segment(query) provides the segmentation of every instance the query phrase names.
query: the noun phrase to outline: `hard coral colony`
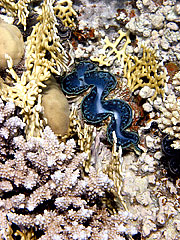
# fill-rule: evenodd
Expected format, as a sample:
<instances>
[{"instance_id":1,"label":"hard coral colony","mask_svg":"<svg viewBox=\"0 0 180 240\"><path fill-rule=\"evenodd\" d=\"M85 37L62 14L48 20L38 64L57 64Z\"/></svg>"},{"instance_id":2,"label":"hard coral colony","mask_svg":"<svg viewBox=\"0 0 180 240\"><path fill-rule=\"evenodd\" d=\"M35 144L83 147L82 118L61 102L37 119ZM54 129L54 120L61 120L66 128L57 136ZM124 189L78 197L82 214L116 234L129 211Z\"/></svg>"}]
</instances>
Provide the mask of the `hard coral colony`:
<instances>
[{"instance_id":1,"label":"hard coral colony","mask_svg":"<svg viewBox=\"0 0 180 240\"><path fill-rule=\"evenodd\" d=\"M21 0L1 0L0 5L0 16L6 21L14 21L15 26L0 20L0 45L5 46L0 49L0 214L0 239L5 240L29 239L50 240L68 239L83 240L113 239L117 240L138 239L150 240L154 239L173 240L180 239L179 193L180 189L180 129L179 125L180 107L179 101L180 83L180 75L177 68L169 81L165 66L173 66L167 63L169 53L171 62L176 58L173 48L174 40L169 52L165 42L165 37L169 39L173 28L177 31L180 13L180 4L175 4L175 0L159 1L148 0L128 1L105 1L80 0L72 2L71 0L45 0L41 1ZM135 123L138 134L132 130L131 122ZM153 45L156 36L160 38L158 44ZM92 29L93 37L86 37ZM143 114L137 114L138 109L142 109ZM161 31L164 25L164 37ZM99 67L92 62L98 62Z\"/></svg>"}]
</instances>

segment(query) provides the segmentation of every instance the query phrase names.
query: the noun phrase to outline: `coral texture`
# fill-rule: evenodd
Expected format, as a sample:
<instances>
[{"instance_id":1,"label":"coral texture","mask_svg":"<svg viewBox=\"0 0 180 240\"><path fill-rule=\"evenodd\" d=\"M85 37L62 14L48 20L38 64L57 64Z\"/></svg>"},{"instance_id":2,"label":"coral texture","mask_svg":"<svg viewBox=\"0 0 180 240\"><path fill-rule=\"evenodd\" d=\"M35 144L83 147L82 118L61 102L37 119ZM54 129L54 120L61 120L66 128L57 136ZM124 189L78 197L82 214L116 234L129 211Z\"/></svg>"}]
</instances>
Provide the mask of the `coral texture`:
<instances>
[{"instance_id":1,"label":"coral texture","mask_svg":"<svg viewBox=\"0 0 180 240\"><path fill-rule=\"evenodd\" d=\"M28 142L19 134L18 129L23 128L24 124L21 120L13 116L15 108L14 103L8 103L4 105L1 99L0 111L1 125L0 131L1 135L0 168L0 174L1 178L0 183L0 211L2 212L0 220L0 234L2 238L6 238L9 233L7 222L7 218L10 225L13 223L19 226L21 231L24 228L34 227L38 230L42 230L42 236L38 239L51 239L58 238L69 239L75 235L82 236L78 239L86 239L90 237L93 239L99 239L103 234L111 239L122 237L123 240L124 227L118 228L119 224L123 226L123 222L127 216L109 215L104 206L103 201L107 192L111 192L114 187L112 180L104 173L101 170L97 173L96 169L91 164L88 176L85 176L82 171L83 163L88 156L85 152L79 153L75 151L76 145L73 139L68 140L66 144L62 143L60 145L57 138L48 126L45 129L42 138L31 137ZM7 142L10 143L8 151L3 148L7 148ZM126 234L131 234L131 229L128 229ZM5 197L7 193L9 197Z\"/></svg>"},{"instance_id":2,"label":"coral texture","mask_svg":"<svg viewBox=\"0 0 180 240\"><path fill-rule=\"evenodd\" d=\"M19 22L20 24L21 22L24 27L25 30L26 28L26 18L27 18L29 13L28 9L28 5L35 0L19 0L15 2L16 1L10 0L1 0L0 5L0 7L3 7L6 11L7 12L13 16L18 16Z\"/></svg>"},{"instance_id":3,"label":"coral texture","mask_svg":"<svg viewBox=\"0 0 180 240\"><path fill-rule=\"evenodd\" d=\"M99 66L103 66L103 65L107 66L111 66L112 64L115 60L116 58L123 66L124 62L124 59L126 55L126 52L125 52L127 45L131 42L129 36L129 32L124 32L120 30L117 32L119 33L119 37L114 41L116 42L110 42L110 41L106 35L104 42L106 43L101 51L101 54L97 55L99 56L97 57L92 56L90 60L95 61L99 63ZM122 41L124 41L125 38L125 42ZM123 42L123 45L122 43Z\"/></svg>"},{"instance_id":4,"label":"coral texture","mask_svg":"<svg viewBox=\"0 0 180 240\"><path fill-rule=\"evenodd\" d=\"M49 0L43 2L42 7L42 12L38 18L38 23L35 25L31 34L27 40L27 44L26 53L27 57L25 63L27 70L22 74L21 79L12 68L12 60L9 59L9 71L12 76L13 86L8 86L5 82L1 82L1 89L0 91L3 99L7 101L7 100L14 101L16 106L18 106L22 109L21 114L23 114L23 120L26 124L26 130L25 128L27 139L31 136L40 136L44 127L45 123L45 118L44 120L41 104L41 97L42 88L46 87L45 83L50 77L52 72L53 73L60 75L67 69L70 62L71 57L66 54L60 42L61 42L59 37L57 33L56 22L56 18L54 14L53 7L53 1L47 1Z\"/></svg>"},{"instance_id":5,"label":"coral texture","mask_svg":"<svg viewBox=\"0 0 180 240\"><path fill-rule=\"evenodd\" d=\"M61 135L61 136L65 135L68 131L69 125L69 114L70 114L68 101L67 100L63 93L58 85L55 80L52 79L52 76L51 78L47 83L47 88L43 91L42 98L42 106L44 109L44 115L47 120L47 123L51 128L56 135Z\"/></svg>"},{"instance_id":6,"label":"coral texture","mask_svg":"<svg viewBox=\"0 0 180 240\"><path fill-rule=\"evenodd\" d=\"M125 60L126 62L124 70L124 76L127 78L129 87L132 92L136 90L137 89L142 88L145 86L155 90L153 95L151 96L151 100L153 100L157 97L158 93L163 95L164 91L163 89L166 77L166 75L165 70L162 74L160 71L160 66L156 59L155 52L143 46L143 54L141 58L139 59L135 56L128 56L127 60L126 58Z\"/></svg>"},{"instance_id":7,"label":"coral texture","mask_svg":"<svg viewBox=\"0 0 180 240\"><path fill-rule=\"evenodd\" d=\"M7 67L7 59L6 54L7 54L12 58L13 62L15 65L19 63L24 53L24 44L22 35L18 28L16 26L8 24L2 21L2 23L0 20L0 37L1 35L0 42L0 69L3 69Z\"/></svg>"}]
</instances>

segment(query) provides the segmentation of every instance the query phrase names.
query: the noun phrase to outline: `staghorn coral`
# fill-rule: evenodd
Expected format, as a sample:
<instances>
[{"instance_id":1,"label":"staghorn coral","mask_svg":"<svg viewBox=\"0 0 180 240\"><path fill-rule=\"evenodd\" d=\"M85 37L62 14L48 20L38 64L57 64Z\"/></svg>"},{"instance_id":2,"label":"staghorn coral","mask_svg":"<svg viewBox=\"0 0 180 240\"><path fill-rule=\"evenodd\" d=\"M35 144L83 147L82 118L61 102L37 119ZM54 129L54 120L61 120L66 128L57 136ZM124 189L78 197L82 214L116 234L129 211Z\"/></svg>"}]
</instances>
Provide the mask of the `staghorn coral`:
<instances>
[{"instance_id":1,"label":"staghorn coral","mask_svg":"<svg viewBox=\"0 0 180 240\"><path fill-rule=\"evenodd\" d=\"M151 95L151 100L154 100L157 96L159 94L164 94L164 90L163 88L165 83L166 75L165 70L161 68L159 63L157 61L155 54L155 52L150 49L145 47L146 46L142 46L143 50L143 54L141 58L139 59L135 56L128 56L125 60L124 75L127 79L128 81L128 85L131 91L133 92L138 89L141 88L145 87L145 86L155 90L155 91L152 97Z\"/></svg>"},{"instance_id":2,"label":"staghorn coral","mask_svg":"<svg viewBox=\"0 0 180 240\"><path fill-rule=\"evenodd\" d=\"M12 86L7 85L6 82L1 81L1 87L0 92L3 99L7 101L7 100L14 101L16 106L18 106L22 109L20 114L23 114L23 120L26 124L26 128L25 130L27 138L31 136L40 136L45 124L45 120L43 116L43 111L41 105L41 97L42 88L46 87L45 83L50 77L52 72L53 73L60 75L66 70L71 61L71 57L66 54L60 42L60 39L57 33L56 22L56 18L53 10L53 6L54 1L45 0L42 5L42 13L38 17L38 23L35 25L31 34L27 39L26 57L25 64L27 70L22 74L21 78L16 74L12 67L12 60L10 59L8 60L9 72L11 74L13 83Z\"/></svg>"},{"instance_id":3,"label":"staghorn coral","mask_svg":"<svg viewBox=\"0 0 180 240\"><path fill-rule=\"evenodd\" d=\"M24 53L24 44L22 35L18 28L16 26L8 24L0 20L0 37L1 35L0 44L0 69L3 69L7 67L6 53L7 54L13 59L13 62L15 65L19 63Z\"/></svg>"},{"instance_id":4,"label":"staghorn coral","mask_svg":"<svg viewBox=\"0 0 180 240\"><path fill-rule=\"evenodd\" d=\"M15 233L23 238L23 234L24 229L30 229L30 226L43 231L43 235L38 239L51 239L58 238L69 239L73 236L77 235L79 239L89 239L87 238L98 239L103 234L111 239L115 236L120 239L124 239L123 235L126 229L117 227L121 224L124 225L123 221L128 217L115 214L117 215L112 216L108 214L103 203L106 193L111 191L114 187L113 183L106 174L101 171L97 172L94 166L90 163L90 169L89 174L84 175L82 171L83 163L89 155L85 152L79 153L75 150L76 146L74 139L67 140L66 144L60 143L50 128L46 127L41 138L32 137L27 141L18 133L17 129L24 126L21 120L14 125L13 114L15 105L12 103L3 104L1 99L0 112L1 126L0 130L2 138L1 140L0 177L0 210L2 213L0 219L0 236L5 239L10 235L8 225L15 224L19 226L20 230ZM3 150L3 142L12 142L9 146L9 153ZM131 234L131 229L127 227L126 233Z\"/></svg>"},{"instance_id":5,"label":"staghorn coral","mask_svg":"<svg viewBox=\"0 0 180 240\"><path fill-rule=\"evenodd\" d=\"M131 42L129 36L129 32L124 32L120 30L117 32L119 33L119 37L112 43L106 35L105 40L105 44L101 52L104 52L98 55L98 57L94 57L93 55L90 59L99 63L99 66L103 66L103 65L107 66L111 66L112 64L115 60L116 58L123 66L124 64L124 59L126 56L126 49L127 45ZM125 43L124 41L125 38Z\"/></svg>"}]
</instances>

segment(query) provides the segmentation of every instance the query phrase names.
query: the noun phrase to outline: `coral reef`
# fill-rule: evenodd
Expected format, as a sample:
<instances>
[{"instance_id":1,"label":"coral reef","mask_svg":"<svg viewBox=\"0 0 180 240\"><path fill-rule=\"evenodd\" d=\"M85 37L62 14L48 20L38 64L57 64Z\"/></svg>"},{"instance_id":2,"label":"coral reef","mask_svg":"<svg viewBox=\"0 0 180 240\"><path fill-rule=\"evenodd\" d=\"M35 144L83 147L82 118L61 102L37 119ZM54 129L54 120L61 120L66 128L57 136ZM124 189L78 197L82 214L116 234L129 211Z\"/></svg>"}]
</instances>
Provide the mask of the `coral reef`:
<instances>
[{"instance_id":1,"label":"coral reef","mask_svg":"<svg viewBox=\"0 0 180 240\"><path fill-rule=\"evenodd\" d=\"M75 22L74 20L77 15L77 14L74 10L72 6L72 1L70 0L59 0L61 1L56 1L54 8L54 13L55 11L56 16L60 18L65 27L71 27L71 28L76 26Z\"/></svg>"},{"instance_id":2,"label":"coral reef","mask_svg":"<svg viewBox=\"0 0 180 240\"><path fill-rule=\"evenodd\" d=\"M2 0L0 3L0 7L3 7L8 14L10 14L15 17L16 16L18 16L19 21L18 22L22 24L24 27L25 30L26 28L26 18L27 18L29 14L28 7L29 4L35 0L19 0L15 2L16 1L8 0Z\"/></svg>"},{"instance_id":3,"label":"coral reef","mask_svg":"<svg viewBox=\"0 0 180 240\"><path fill-rule=\"evenodd\" d=\"M111 115L111 120L107 128L107 136L110 143L113 144L113 132L115 131L117 138L117 146L121 145L124 148L133 145L138 149L137 145L138 143L138 135L134 133L124 130L132 123L132 109L125 101L117 99L109 100L105 100L111 90L115 88L117 82L113 76L109 73L101 71L97 71L96 67L93 63L89 62L80 62L76 67L74 71L63 79L62 90L67 94L76 95L81 93L87 90L91 86L93 86L90 92L84 98L81 105L81 108L83 116L88 123L95 124L100 122L106 119Z\"/></svg>"},{"instance_id":4,"label":"coral reef","mask_svg":"<svg viewBox=\"0 0 180 240\"><path fill-rule=\"evenodd\" d=\"M86 152L79 153L75 151L76 145L73 139L68 140L66 144L62 143L60 144L57 138L48 126L45 128L42 138L37 138L33 137L26 141L23 136L18 134L18 129L24 127L24 123L16 117L13 114L15 107L13 103L8 103L4 105L1 99L1 129L0 174L1 178L0 183L1 190L0 207L1 214L0 223L0 233L2 238L5 238L9 232L8 228L7 219L10 225L13 223L21 226L21 230L30 226L43 231L43 235L38 239L54 239L55 236L65 239L69 239L73 236L78 235L82 235L81 239L88 238L99 239L102 234L108 236L111 240L115 236L119 237L124 234L124 229L118 227L127 216L109 215L102 200L105 199L106 191L110 193L114 186L112 181L102 170L97 173L96 169L91 164L88 176L84 175L82 169L83 163L87 157ZM9 142L9 153L3 149L7 146L7 142ZM130 227L126 234L131 234ZM11 197L5 197L7 193ZM15 123L14 118L17 118Z\"/></svg>"},{"instance_id":5,"label":"coral reef","mask_svg":"<svg viewBox=\"0 0 180 240\"><path fill-rule=\"evenodd\" d=\"M23 114L23 120L26 124L26 135L28 139L31 136L40 136L44 127L45 121L42 113L41 100L42 96L41 95L42 89L46 87L45 83L50 77L52 72L53 73L60 75L67 69L71 61L71 57L66 54L60 42L61 42L59 36L57 35L56 20L53 9L53 1L44 1L42 5L42 13L38 17L38 23L35 25L31 34L27 39L26 57L25 64L27 70L22 73L21 79L12 68L12 60L9 59L9 71L12 77L13 86L9 86L4 82L1 83L1 90L0 90L2 98L7 101L8 100L14 101L16 105L22 108L21 114Z\"/></svg>"},{"instance_id":6,"label":"coral reef","mask_svg":"<svg viewBox=\"0 0 180 240\"><path fill-rule=\"evenodd\" d=\"M8 69L0 71L0 142L0 238L4 240L21 239L78 239L139 239L150 240L154 239L173 240L180 239L180 200L179 157L179 105L180 79L179 75L180 43L180 31L179 27L180 5L176 0L157 1L153 0L119 1L77 0L73 1L67 0L45 0L41 1L31 0L1 0L0 5L0 17L6 22L17 25L23 35L25 43L25 55L21 62L13 68L12 58L7 56ZM112 118L110 117L97 124L88 124L83 118L82 110L87 111L86 118L97 110L104 110L100 97L104 97L104 80L98 80L100 73L109 77L116 86L103 100L118 110L113 104L129 107L131 114L125 113L133 119L132 125L125 129L128 135L133 131L138 131L139 145L142 151L134 151L130 148L122 149L118 144L118 134L113 131L112 138L113 146L107 143L107 127ZM68 79L76 77L77 82L72 81L71 86L81 85L83 91L87 86L86 95L68 96L64 103L67 107L65 114L70 110L68 135L58 138L47 124L51 125L49 120L44 117L43 96L52 90L62 97L53 77L57 80L64 78ZM72 73L73 61L84 63L91 57L101 66L87 71L77 67ZM90 99L93 89L97 90L99 98ZM98 104L93 109L88 106L93 100ZM95 74L97 79L91 80Z\"/></svg>"},{"instance_id":7,"label":"coral reef","mask_svg":"<svg viewBox=\"0 0 180 240\"><path fill-rule=\"evenodd\" d=\"M167 94L166 94L163 100L161 98L157 98L154 102L154 107L160 111L161 112L160 116L157 120L159 128L165 133L167 134L174 139L175 138L172 145L175 149L179 149L180 147L180 129L179 125L180 107L180 103L175 94L172 90Z\"/></svg>"}]
</instances>

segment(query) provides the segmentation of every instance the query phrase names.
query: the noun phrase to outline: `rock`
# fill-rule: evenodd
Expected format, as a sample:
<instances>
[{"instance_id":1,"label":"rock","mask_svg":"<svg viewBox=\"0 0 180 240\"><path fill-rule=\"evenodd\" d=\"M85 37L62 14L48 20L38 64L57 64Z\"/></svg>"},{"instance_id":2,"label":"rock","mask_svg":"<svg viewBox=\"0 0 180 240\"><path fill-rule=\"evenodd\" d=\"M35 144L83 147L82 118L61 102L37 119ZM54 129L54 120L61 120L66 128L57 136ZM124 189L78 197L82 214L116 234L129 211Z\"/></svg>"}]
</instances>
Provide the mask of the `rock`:
<instances>
[{"instance_id":1,"label":"rock","mask_svg":"<svg viewBox=\"0 0 180 240\"><path fill-rule=\"evenodd\" d=\"M177 24L173 22L169 22L167 25L167 27L171 30L177 31L179 28Z\"/></svg>"},{"instance_id":2,"label":"rock","mask_svg":"<svg viewBox=\"0 0 180 240\"><path fill-rule=\"evenodd\" d=\"M153 96L155 92L155 89L151 89L150 87L146 86L145 86L140 90L139 95L143 98L148 98Z\"/></svg>"},{"instance_id":3,"label":"rock","mask_svg":"<svg viewBox=\"0 0 180 240\"><path fill-rule=\"evenodd\" d=\"M151 20L152 24L155 29L161 29L164 25L164 19L165 19L163 15L155 15L153 14L151 18Z\"/></svg>"}]
</instances>

